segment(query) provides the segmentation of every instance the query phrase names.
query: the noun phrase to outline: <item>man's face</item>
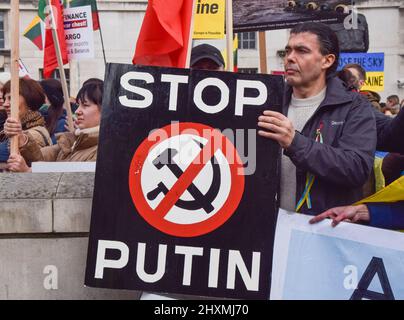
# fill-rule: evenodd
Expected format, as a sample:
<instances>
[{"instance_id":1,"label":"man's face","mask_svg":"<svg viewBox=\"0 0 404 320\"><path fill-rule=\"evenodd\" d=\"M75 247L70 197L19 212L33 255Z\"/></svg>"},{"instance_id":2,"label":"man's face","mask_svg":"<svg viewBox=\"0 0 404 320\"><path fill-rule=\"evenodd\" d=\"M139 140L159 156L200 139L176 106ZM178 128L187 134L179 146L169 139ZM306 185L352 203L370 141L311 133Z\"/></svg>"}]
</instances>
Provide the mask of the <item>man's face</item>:
<instances>
[{"instance_id":1,"label":"man's face","mask_svg":"<svg viewBox=\"0 0 404 320\"><path fill-rule=\"evenodd\" d=\"M397 103L398 102L394 100L396 99L387 99L386 104L388 107L394 107Z\"/></svg>"},{"instance_id":2,"label":"man's face","mask_svg":"<svg viewBox=\"0 0 404 320\"><path fill-rule=\"evenodd\" d=\"M320 51L320 44L316 35L305 31L305 33L291 34L287 45L285 49L286 53L284 60L286 76L285 77L288 84L294 87L308 87L312 83L319 79L321 74L325 74L327 69L333 65L336 56L332 55L323 56Z\"/></svg>"},{"instance_id":3,"label":"man's face","mask_svg":"<svg viewBox=\"0 0 404 320\"><path fill-rule=\"evenodd\" d=\"M360 74L358 70L354 68L347 68L347 70L351 72L355 79L355 83L353 85L359 90L364 86L365 82L365 80L361 79L361 78Z\"/></svg>"},{"instance_id":4,"label":"man's face","mask_svg":"<svg viewBox=\"0 0 404 320\"><path fill-rule=\"evenodd\" d=\"M202 70L223 71L223 66L219 66L216 62L210 59L207 58L197 61L195 64L190 67L193 68L191 69Z\"/></svg>"}]
</instances>

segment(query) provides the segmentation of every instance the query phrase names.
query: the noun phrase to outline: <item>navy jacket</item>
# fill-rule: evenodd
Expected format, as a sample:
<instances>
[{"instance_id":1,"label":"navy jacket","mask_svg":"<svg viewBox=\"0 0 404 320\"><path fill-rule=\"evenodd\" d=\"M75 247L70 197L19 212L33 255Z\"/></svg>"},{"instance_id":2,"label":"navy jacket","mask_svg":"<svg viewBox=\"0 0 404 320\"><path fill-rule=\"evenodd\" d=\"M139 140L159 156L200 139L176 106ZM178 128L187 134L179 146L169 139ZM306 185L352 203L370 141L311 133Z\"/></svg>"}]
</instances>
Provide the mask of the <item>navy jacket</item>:
<instances>
[{"instance_id":1,"label":"navy jacket","mask_svg":"<svg viewBox=\"0 0 404 320\"><path fill-rule=\"evenodd\" d=\"M368 225L375 227L396 230L400 230L404 229L404 200L399 202L391 203L367 203L366 206L368 207L370 215L370 221Z\"/></svg>"},{"instance_id":2,"label":"navy jacket","mask_svg":"<svg viewBox=\"0 0 404 320\"><path fill-rule=\"evenodd\" d=\"M305 204L300 212L307 214L316 215L330 208L354 203L363 197L362 186L367 180L373 166L374 156L376 145L376 128L375 117L370 103L361 97L358 93L349 91L338 78L330 78L327 83L326 97L304 127L301 133L297 132L291 146L284 152L295 165L297 170L296 204L302 195L305 187L307 171L316 176L311 192L312 208L308 209ZM287 114L292 92L292 88L288 86L285 94L283 114ZM321 128L323 144L315 142L316 130Z\"/></svg>"},{"instance_id":3,"label":"navy jacket","mask_svg":"<svg viewBox=\"0 0 404 320\"><path fill-rule=\"evenodd\" d=\"M378 137L377 144L377 150L404 154L404 107L398 114L395 118L391 118L378 111L374 109L374 112L376 117L377 133Z\"/></svg>"}]
</instances>

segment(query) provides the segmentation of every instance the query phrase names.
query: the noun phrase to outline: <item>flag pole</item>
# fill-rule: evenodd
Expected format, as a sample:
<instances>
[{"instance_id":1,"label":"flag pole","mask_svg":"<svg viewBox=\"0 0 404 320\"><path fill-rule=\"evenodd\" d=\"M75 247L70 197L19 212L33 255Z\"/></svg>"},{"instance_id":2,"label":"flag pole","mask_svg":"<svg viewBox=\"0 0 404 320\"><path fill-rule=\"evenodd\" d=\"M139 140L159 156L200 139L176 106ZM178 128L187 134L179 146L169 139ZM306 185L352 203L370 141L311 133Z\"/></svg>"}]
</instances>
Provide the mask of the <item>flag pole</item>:
<instances>
[{"instance_id":1,"label":"flag pole","mask_svg":"<svg viewBox=\"0 0 404 320\"><path fill-rule=\"evenodd\" d=\"M11 113L11 117L17 120L19 119L19 78L19 0L11 0L11 53L11 88L10 92L11 96L11 104L10 108ZM19 153L18 136L11 137L10 146L10 154Z\"/></svg>"},{"instance_id":2,"label":"flag pole","mask_svg":"<svg viewBox=\"0 0 404 320\"><path fill-rule=\"evenodd\" d=\"M106 58L104 43L103 38L102 30L101 26L101 22L100 18L97 4L97 0L94 0L95 5L98 19L98 23L99 27L100 37L102 48L103 55L104 61L105 67L107 63Z\"/></svg>"},{"instance_id":3,"label":"flag pole","mask_svg":"<svg viewBox=\"0 0 404 320\"><path fill-rule=\"evenodd\" d=\"M259 47L260 67L260 73L262 74L266 74L268 73L267 62L267 57L266 38L266 32L264 31L260 31L259 34Z\"/></svg>"},{"instance_id":4,"label":"flag pole","mask_svg":"<svg viewBox=\"0 0 404 320\"><path fill-rule=\"evenodd\" d=\"M233 13L232 0L226 0L226 32L227 54L227 61L226 65L227 67L227 71L233 72L234 71L234 67L233 46Z\"/></svg>"},{"instance_id":5,"label":"flag pole","mask_svg":"<svg viewBox=\"0 0 404 320\"><path fill-rule=\"evenodd\" d=\"M192 45L194 29L194 23L196 4L196 0L192 0L192 12L190 24L190 29L188 43L187 54L185 68L189 68L190 66L191 55L192 49Z\"/></svg>"},{"instance_id":6,"label":"flag pole","mask_svg":"<svg viewBox=\"0 0 404 320\"><path fill-rule=\"evenodd\" d=\"M47 4L50 8L51 20L51 26L53 40L59 69L62 87L64 99L64 106L66 110L67 114L67 121L68 127L70 132L74 132L74 127L69 95L68 92L67 83L65 73L63 66L63 61L59 41L57 34L56 25L56 20L54 15L53 8L49 0L47 0Z\"/></svg>"}]
</instances>

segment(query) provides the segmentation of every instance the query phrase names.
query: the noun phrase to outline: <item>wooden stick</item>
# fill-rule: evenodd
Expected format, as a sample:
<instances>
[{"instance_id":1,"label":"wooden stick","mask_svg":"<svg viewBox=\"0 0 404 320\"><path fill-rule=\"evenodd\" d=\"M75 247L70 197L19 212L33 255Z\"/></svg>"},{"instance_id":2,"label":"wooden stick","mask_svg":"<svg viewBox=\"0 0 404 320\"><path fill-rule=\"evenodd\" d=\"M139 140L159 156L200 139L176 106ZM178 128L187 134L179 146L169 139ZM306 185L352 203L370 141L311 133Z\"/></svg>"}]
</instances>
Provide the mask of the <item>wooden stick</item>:
<instances>
[{"instance_id":1,"label":"wooden stick","mask_svg":"<svg viewBox=\"0 0 404 320\"><path fill-rule=\"evenodd\" d=\"M196 0L193 0L192 5L192 13L190 25L190 29L188 43L187 54L185 68L189 68L190 66L191 55L192 49L192 43L193 39L195 14L196 4Z\"/></svg>"},{"instance_id":2,"label":"wooden stick","mask_svg":"<svg viewBox=\"0 0 404 320\"><path fill-rule=\"evenodd\" d=\"M46 1L49 7L52 20L52 24L51 24L53 40L55 48L58 64L60 75L62 87L64 98L64 106L67 112L67 119L68 127L70 132L74 132L73 120L68 91L66 78L63 66L63 61L59 41L57 34L55 17L53 12L53 8L49 0Z\"/></svg>"},{"instance_id":3,"label":"wooden stick","mask_svg":"<svg viewBox=\"0 0 404 320\"><path fill-rule=\"evenodd\" d=\"M11 99L11 117L17 120L19 119L19 78L19 13L19 0L11 0L11 61L11 93L10 91ZM19 153L18 137L16 136L11 138L10 145L10 153Z\"/></svg>"},{"instance_id":4,"label":"wooden stick","mask_svg":"<svg viewBox=\"0 0 404 320\"><path fill-rule=\"evenodd\" d=\"M266 39L266 35L265 31L260 31L259 34L259 46L260 66L260 73L265 74L269 73L268 72L267 63L267 56Z\"/></svg>"},{"instance_id":5,"label":"wooden stick","mask_svg":"<svg viewBox=\"0 0 404 320\"><path fill-rule=\"evenodd\" d=\"M227 67L227 71L233 72L234 71L234 67L233 46L233 15L232 0L226 0L226 32L227 54L227 61L226 65Z\"/></svg>"}]
</instances>

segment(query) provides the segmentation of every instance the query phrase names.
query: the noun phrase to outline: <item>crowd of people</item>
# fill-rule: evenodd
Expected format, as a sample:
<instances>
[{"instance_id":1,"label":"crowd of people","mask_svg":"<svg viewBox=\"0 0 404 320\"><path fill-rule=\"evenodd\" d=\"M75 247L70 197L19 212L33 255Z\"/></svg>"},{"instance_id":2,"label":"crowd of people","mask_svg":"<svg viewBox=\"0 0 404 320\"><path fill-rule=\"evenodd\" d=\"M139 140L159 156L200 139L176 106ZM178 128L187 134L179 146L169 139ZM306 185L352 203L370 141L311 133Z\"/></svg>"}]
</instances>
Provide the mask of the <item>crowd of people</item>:
<instances>
[{"instance_id":1,"label":"crowd of people","mask_svg":"<svg viewBox=\"0 0 404 320\"><path fill-rule=\"evenodd\" d=\"M10 93L11 80L7 80L4 84L0 84L2 88L0 111L0 162L6 165L2 167L11 172L30 172L32 162L39 161L95 161L97 154L99 128L101 116L103 89L103 80L93 78L84 82L73 103L69 102L74 115L74 132L68 131L65 103L61 83L55 79L43 80L39 82L28 78L19 78L19 110L18 119L13 118L10 113L11 98ZM13 137L17 139L19 152L15 153L10 152L10 141Z\"/></svg>"},{"instance_id":2,"label":"crowd of people","mask_svg":"<svg viewBox=\"0 0 404 320\"><path fill-rule=\"evenodd\" d=\"M404 102L396 95L390 95L384 104L380 102L380 96L374 92L361 90L365 82L366 72L360 65L348 64L338 74L339 46L337 35L327 26L317 23L303 23L292 29L286 48L285 65L285 99L282 113L267 110L259 117L257 123L260 136L277 142L283 150L279 165L281 169L280 184L280 207L289 211L294 211L316 216L310 221L314 223L332 217L334 226L343 220L394 229L404 228L404 200L394 203L353 204L375 192L375 152L385 152L381 169L387 186L404 175ZM0 161L7 163L6 169L13 172L29 172L33 161L96 161L99 127L101 115L103 88L102 80L90 79L84 83L76 98L77 108L75 112L75 132L67 131L62 88L59 81L53 79L40 81L21 78L20 85L19 120L10 117L10 80L4 83L0 97ZM193 48L190 68L224 71L224 60L219 50L212 46L205 44ZM17 136L19 153L9 153L9 139Z\"/></svg>"}]
</instances>

